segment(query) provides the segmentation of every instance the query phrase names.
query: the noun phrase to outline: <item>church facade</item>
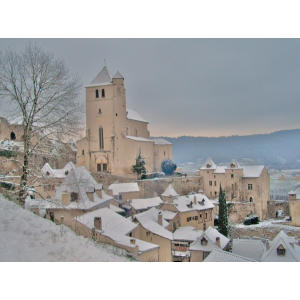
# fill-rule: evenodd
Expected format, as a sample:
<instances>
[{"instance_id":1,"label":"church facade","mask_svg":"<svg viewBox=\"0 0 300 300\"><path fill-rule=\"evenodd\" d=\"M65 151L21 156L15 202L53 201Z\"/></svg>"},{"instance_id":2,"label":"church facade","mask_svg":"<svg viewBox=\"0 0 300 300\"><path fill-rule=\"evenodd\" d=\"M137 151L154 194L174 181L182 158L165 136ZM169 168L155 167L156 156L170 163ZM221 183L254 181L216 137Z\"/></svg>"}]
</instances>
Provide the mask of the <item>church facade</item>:
<instances>
[{"instance_id":1,"label":"church facade","mask_svg":"<svg viewBox=\"0 0 300 300\"><path fill-rule=\"evenodd\" d=\"M109 72L105 66L90 84L86 88L86 136L77 143L77 166L84 166L88 171L95 172L107 172L118 175L127 176L133 176L132 167L136 162L139 152L144 159L147 172L157 172L161 171L161 161L168 158L172 160L173 156L172 144L163 139L150 139L150 133L148 129L148 122L141 117L136 111L126 107L126 99L124 83L124 78L118 71L113 77Z\"/></svg>"}]
</instances>

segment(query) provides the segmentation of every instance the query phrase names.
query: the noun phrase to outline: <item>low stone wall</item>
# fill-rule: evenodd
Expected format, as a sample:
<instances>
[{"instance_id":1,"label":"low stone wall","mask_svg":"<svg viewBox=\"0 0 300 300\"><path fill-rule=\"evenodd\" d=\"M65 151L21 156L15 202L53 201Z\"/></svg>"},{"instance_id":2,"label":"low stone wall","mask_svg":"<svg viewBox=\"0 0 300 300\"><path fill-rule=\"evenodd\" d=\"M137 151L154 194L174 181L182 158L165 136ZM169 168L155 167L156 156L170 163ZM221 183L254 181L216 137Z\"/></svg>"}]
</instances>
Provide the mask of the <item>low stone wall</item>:
<instances>
[{"instance_id":1,"label":"low stone wall","mask_svg":"<svg viewBox=\"0 0 300 300\"><path fill-rule=\"evenodd\" d=\"M257 226L245 227L235 227L232 229L231 238L240 238L248 239L250 238L266 240L265 239L271 240L270 241L274 239L278 233L282 230L289 236L292 236L298 239L300 238L300 227L295 227L287 225L272 224L268 226L259 227Z\"/></svg>"},{"instance_id":2,"label":"low stone wall","mask_svg":"<svg viewBox=\"0 0 300 300\"><path fill-rule=\"evenodd\" d=\"M107 187L117 181L117 182L122 183L128 183L132 182L136 180L136 178L127 177L116 175L111 174L102 172L92 172L91 174L95 180L99 183L103 184L104 187Z\"/></svg>"},{"instance_id":3,"label":"low stone wall","mask_svg":"<svg viewBox=\"0 0 300 300\"><path fill-rule=\"evenodd\" d=\"M185 195L191 192L197 192L203 187L202 182L202 178L199 176L188 176L186 177L171 177L152 179L141 180L135 181L138 183L140 190L140 194L141 198L148 198L153 197L155 192L159 196L165 191L167 187L171 184L175 190L179 195Z\"/></svg>"},{"instance_id":4,"label":"low stone wall","mask_svg":"<svg viewBox=\"0 0 300 300\"><path fill-rule=\"evenodd\" d=\"M289 201L285 200L271 200L269 201L268 202L268 218L276 218L276 211L281 210L282 210L283 213L285 217L290 215L289 205Z\"/></svg>"},{"instance_id":5,"label":"low stone wall","mask_svg":"<svg viewBox=\"0 0 300 300\"><path fill-rule=\"evenodd\" d=\"M229 202L231 203L227 203L228 207L228 219L234 223L243 223L245 216L246 218L249 214L253 214L255 210L255 205L254 203L246 202L245 203L241 202ZM214 214L214 215L218 215L219 213L219 205L215 203Z\"/></svg>"}]
</instances>

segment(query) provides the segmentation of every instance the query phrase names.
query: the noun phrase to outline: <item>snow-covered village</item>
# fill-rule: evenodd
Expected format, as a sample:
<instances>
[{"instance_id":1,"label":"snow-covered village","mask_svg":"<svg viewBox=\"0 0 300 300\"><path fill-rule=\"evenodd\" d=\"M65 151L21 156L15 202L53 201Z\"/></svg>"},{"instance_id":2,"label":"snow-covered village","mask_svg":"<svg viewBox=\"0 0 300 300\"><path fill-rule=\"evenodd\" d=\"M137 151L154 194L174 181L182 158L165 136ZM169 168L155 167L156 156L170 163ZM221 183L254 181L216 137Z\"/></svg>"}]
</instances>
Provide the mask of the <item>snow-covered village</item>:
<instances>
[{"instance_id":1,"label":"snow-covered village","mask_svg":"<svg viewBox=\"0 0 300 300\"><path fill-rule=\"evenodd\" d=\"M109 261L114 262L294 262L300 261L300 171L292 178L296 183L282 195L273 195L271 189L271 175L277 174L277 181L287 180L282 172L270 171L269 166L229 157L221 163L216 163L210 155L201 161L195 170L188 169L192 162L180 165L174 158L176 149L167 138L153 136L149 129L151 120L144 118L141 113L127 106L126 91L134 88L125 84L126 74L117 70L111 73L105 62L96 74L89 74L91 80L85 87L85 110L76 98L83 89L76 78L71 76L63 62L58 60L35 45L28 44L24 52L18 54L9 50L1 55L0 86L2 103L13 109L11 114L0 118L0 232L0 261L15 262ZM85 122L80 123L80 114L85 111Z\"/></svg>"}]
</instances>

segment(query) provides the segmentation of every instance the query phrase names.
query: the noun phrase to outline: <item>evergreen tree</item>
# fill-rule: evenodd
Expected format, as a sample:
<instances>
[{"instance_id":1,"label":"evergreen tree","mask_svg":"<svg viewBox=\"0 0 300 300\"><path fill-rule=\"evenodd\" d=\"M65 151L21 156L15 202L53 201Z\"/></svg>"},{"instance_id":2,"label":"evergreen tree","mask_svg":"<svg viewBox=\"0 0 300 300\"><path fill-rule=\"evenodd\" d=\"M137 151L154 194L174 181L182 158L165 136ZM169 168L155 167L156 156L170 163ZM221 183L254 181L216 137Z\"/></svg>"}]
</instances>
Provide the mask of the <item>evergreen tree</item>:
<instances>
[{"instance_id":1,"label":"evergreen tree","mask_svg":"<svg viewBox=\"0 0 300 300\"><path fill-rule=\"evenodd\" d=\"M132 171L135 173L137 173L137 179L140 179L141 178L141 174L145 174L146 172L145 164L145 160L142 158L141 153L141 151L136 159L136 164L132 166Z\"/></svg>"},{"instance_id":2,"label":"evergreen tree","mask_svg":"<svg viewBox=\"0 0 300 300\"><path fill-rule=\"evenodd\" d=\"M228 213L226 195L220 184L219 203L219 212L218 227L218 231L222 234L227 237L228 233Z\"/></svg>"}]
</instances>

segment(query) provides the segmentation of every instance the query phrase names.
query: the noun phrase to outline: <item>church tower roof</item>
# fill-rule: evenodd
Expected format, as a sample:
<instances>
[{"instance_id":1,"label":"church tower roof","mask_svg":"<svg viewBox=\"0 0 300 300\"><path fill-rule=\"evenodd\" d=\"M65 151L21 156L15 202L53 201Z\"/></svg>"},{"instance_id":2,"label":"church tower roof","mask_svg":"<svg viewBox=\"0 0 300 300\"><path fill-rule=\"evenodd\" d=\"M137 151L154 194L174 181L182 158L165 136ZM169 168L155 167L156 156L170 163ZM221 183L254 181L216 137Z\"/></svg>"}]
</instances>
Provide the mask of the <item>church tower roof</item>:
<instances>
[{"instance_id":1,"label":"church tower roof","mask_svg":"<svg viewBox=\"0 0 300 300\"><path fill-rule=\"evenodd\" d=\"M113 79L124 79L124 78L119 72L119 70L113 77Z\"/></svg>"},{"instance_id":2,"label":"church tower roof","mask_svg":"<svg viewBox=\"0 0 300 300\"><path fill-rule=\"evenodd\" d=\"M98 86L111 84L112 82L112 75L107 69L105 65L102 70L100 72L94 79L87 87Z\"/></svg>"}]
</instances>

